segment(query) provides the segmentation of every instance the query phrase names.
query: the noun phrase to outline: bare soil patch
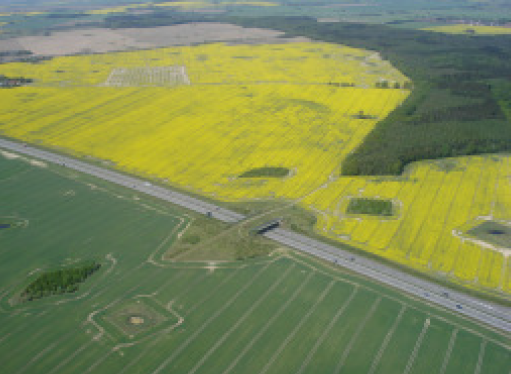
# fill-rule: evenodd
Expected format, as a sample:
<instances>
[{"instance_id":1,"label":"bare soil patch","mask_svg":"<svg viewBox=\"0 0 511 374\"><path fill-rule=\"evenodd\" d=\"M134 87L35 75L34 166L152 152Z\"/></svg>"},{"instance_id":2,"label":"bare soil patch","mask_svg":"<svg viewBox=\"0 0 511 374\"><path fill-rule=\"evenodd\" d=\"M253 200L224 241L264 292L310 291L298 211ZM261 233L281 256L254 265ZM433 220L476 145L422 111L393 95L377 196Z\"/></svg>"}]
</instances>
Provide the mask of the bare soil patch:
<instances>
[{"instance_id":1,"label":"bare soil patch","mask_svg":"<svg viewBox=\"0 0 511 374\"><path fill-rule=\"evenodd\" d=\"M22 49L31 51L34 55L45 56L57 56L90 53L100 53L138 49L142 49L172 46L200 44L210 42L219 42L251 44L261 44L311 41L306 38L283 38L284 32L254 28L245 28L234 25L222 23L191 23L187 24L147 28L117 29L96 28L56 32L46 36L33 36L4 40L0 40L0 51L17 50Z\"/></svg>"}]
</instances>

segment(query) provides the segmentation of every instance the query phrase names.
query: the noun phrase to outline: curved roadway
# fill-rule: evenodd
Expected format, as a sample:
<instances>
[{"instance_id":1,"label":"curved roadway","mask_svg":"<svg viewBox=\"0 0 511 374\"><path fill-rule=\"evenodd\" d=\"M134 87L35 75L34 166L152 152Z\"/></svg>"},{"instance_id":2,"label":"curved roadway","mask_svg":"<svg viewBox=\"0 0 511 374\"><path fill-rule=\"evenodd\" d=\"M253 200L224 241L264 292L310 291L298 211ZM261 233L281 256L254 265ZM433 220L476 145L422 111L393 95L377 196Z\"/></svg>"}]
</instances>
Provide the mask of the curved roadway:
<instances>
[{"instance_id":1,"label":"curved roadway","mask_svg":"<svg viewBox=\"0 0 511 374\"><path fill-rule=\"evenodd\" d=\"M461 314L508 333L511 333L511 308L492 303L442 286L361 256L355 255L345 250L288 230L278 228L265 233L264 236L282 244L342 266L379 282ZM146 194L228 223L235 223L246 219L244 215L163 187L153 185L145 180L129 176L57 154L12 141L0 139L0 148L31 156L75 170Z\"/></svg>"}]
</instances>

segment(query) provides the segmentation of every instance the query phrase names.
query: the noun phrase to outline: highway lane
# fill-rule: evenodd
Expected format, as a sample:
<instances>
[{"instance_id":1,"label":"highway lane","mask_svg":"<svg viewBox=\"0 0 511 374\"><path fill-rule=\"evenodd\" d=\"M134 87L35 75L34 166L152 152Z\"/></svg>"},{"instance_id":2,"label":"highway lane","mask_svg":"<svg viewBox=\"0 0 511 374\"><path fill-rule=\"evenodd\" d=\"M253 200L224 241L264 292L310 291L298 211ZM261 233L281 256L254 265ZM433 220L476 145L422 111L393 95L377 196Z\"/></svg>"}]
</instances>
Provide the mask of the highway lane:
<instances>
[{"instance_id":1,"label":"highway lane","mask_svg":"<svg viewBox=\"0 0 511 374\"><path fill-rule=\"evenodd\" d=\"M435 283L419 278L372 260L351 253L345 250L288 230L278 228L263 234L268 238L290 247L337 264L372 279L462 314L504 331L511 332L511 308L498 305L441 286ZM0 139L0 148L31 156L49 162L61 165L74 170L91 175L151 196L167 201L202 214L211 216L224 222L235 223L244 220L245 216L232 211L184 194L154 185L147 181L86 163L75 159L4 139Z\"/></svg>"},{"instance_id":2,"label":"highway lane","mask_svg":"<svg viewBox=\"0 0 511 374\"><path fill-rule=\"evenodd\" d=\"M342 249L285 229L280 228L265 232L264 236L288 246L310 254L351 270L390 286L431 302L441 305L447 309L460 313L505 331L511 332L511 308L480 300L474 297L457 292L432 282L415 277L409 274L363 257L355 255L348 251Z\"/></svg>"},{"instance_id":3,"label":"highway lane","mask_svg":"<svg viewBox=\"0 0 511 374\"><path fill-rule=\"evenodd\" d=\"M205 215L210 214L215 218L228 223L234 223L244 219L245 216L218 206L187 195L158 186L152 184L144 180L126 175L96 166L68 157L46 151L23 144L17 143L0 138L0 147L12 151L31 156L53 163L58 164L77 171L91 175L146 194L175 204Z\"/></svg>"}]
</instances>

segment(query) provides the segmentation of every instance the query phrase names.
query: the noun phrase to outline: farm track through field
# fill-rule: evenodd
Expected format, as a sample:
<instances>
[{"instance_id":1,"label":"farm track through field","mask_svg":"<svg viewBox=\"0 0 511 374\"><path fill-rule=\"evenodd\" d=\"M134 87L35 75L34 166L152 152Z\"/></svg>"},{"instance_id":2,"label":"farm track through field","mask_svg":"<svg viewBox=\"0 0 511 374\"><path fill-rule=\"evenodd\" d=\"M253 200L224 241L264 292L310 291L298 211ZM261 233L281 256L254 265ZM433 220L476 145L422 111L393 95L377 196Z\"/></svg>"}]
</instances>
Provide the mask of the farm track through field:
<instances>
[{"instance_id":1,"label":"farm track through field","mask_svg":"<svg viewBox=\"0 0 511 374\"><path fill-rule=\"evenodd\" d=\"M375 371L392 337L407 308L403 305L391 328L387 333L375 357L374 358L370 368L367 374L374 374Z\"/></svg>"},{"instance_id":2,"label":"farm track through field","mask_svg":"<svg viewBox=\"0 0 511 374\"><path fill-rule=\"evenodd\" d=\"M413 349L412 353L409 358L404 371L403 370L403 374L409 374L412 369L413 365L418 354L424 338L430 325L430 321L429 316L425 321L422 329Z\"/></svg>"},{"instance_id":3,"label":"farm track through field","mask_svg":"<svg viewBox=\"0 0 511 374\"><path fill-rule=\"evenodd\" d=\"M452 333L449 341L448 348L446 352L442 367L439 373L440 374L445 374L446 369L450 359L450 357L456 341L457 335L459 331L458 329L454 329Z\"/></svg>"},{"instance_id":4,"label":"farm track through field","mask_svg":"<svg viewBox=\"0 0 511 374\"><path fill-rule=\"evenodd\" d=\"M261 374L265 374L271 367L279 357L282 352L296 335L301 328L307 321L315 311L320 303L321 303L334 285L336 281L332 280L326 287L312 306L307 312L300 320L300 321L294 328L277 350L269 360L260 372Z\"/></svg>"},{"instance_id":5,"label":"farm track through field","mask_svg":"<svg viewBox=\"0 0 511 374\"><path fill-rule=\"evenodd\" d=\"M225 304L210 317L206 321L203 325L199 328L185 341L177 349L154 370L150 374L158 374L176 358L188 345L198 337L207 326L211 323L226 309L244 292L254 283L256 279L260 277L268 268L272 264L270 263L264 267L259 270L257 274L253 277L251 281L241 287Z\"/></svg>"},{"instance_id":6,"label":"farm track through field","mask_svg":"<svg viewBox=\"0 0 511 374\"><path fill-rule=\"evenodd\" d=\"M478 358L476 367L474 373L475 374L480 374L482 368L484 356L485 354L485 350L488 342L486 340L482 340L479 355L478 353Z\"/></svg>"},{"instance_id":7,"label":"farm track through field","mask_svg":"<svg viewBox=\"0 0 511 374\"><path fill-rule=\"evenodd\" d=\"M363 319L360 323L355 332L349 341L342 354L334 371L335 374L341 373L341 371L350 353L353 346L362 332L365 327L367 322L372 316L378 307L382 299L383 298L379 297L373 303L370 309L365 315Z\"/></svg>"},{"instance_id":8,"label":"farm track through field","mask_svg":"<svg viewBox=\"0 0 511 374\"><path fill-rule=\"evenodd\" d=\"M250 350L257 343L260 338L272 325L282 314L294 300L298 297L300 293L314 275L314 272L309 272L308 276L303 280L299 287L297 287L293 294L282 305L265 323L262 327L257 333L244 348L239 354L230 364L225 370L222 374L229 374L235 368L238 363Z\"/></svg>"},{"instance_id":9,"label":"farm track through field","mask_svg":"<svg viewBox=\"0 0 511 374\"><path fill-rule=\"evenodd\" d=\"M202 357L188 373L189 374L194 374L204 363L225 341L239 326L245 322L245 321L262 302L276 289L294 267L295 266L290 266L272 285L272 286L267 289L265 293L258 298L251 306L232 326L229 330L224 333L220 338Z\"/></svg>"},{"instance_id":10,"label":"farm track through field","mask_svg":"<svg viewBox=\"0 0 511 374\"><path fill-rule=\"evenodd\" d=\"M337 322L358 292L358 287L355 287L350 295L346 300L340 309L335 314L330 322L326 327L319 338L306 357L302 363L297 373L295 374L302 374L309 364L314 356L316 352L323 343L331 329Z\"/></svg>"}]
</instances>

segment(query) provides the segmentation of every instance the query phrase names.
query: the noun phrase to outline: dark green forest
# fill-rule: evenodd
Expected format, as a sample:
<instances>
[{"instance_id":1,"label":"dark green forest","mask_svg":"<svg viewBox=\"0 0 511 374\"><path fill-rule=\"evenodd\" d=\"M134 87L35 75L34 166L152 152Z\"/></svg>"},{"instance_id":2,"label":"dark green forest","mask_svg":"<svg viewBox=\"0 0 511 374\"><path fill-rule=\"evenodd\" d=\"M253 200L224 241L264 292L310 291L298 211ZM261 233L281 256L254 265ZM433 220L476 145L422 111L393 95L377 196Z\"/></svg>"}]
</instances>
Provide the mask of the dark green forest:
<instances>
[{"instance_id":1,"label":"dark green forest","mask_svg":"<svg viewBox=\"0 0 511 374\"><path fill-rule=\"evenodd\" d=\"M51 295L76 292L78 289L78 285L86 280L90 276L99 269L101 265L95 261L71 268L67 268L46 272L42 274L36 279L28 285L22 293L22 298L30 301Z\"/></svg>"},{"instance_id":2,"label":"dark green forest","mask_svg":"<svg viewBox=\"0 0 511 374\"><path fill-rule=\"evenodd\" d=\"M332 23L319 23L309 18L269 18L265 19L255 18L230 18L229 21L248 27L264 27L285 31L289 35L303 35L319 40L379 51L384 58L389 60L413 81L414 89L408 100L385 120L379 123L355 152L348 156L342 167L342 173L346 175L388 175L401 173L406 165L414 161L454 156L511 151L511 123L506 114L511 112L511 36L478 36L450 35L420 31L398 29L383 25Z\"/></svg>"}]
</instances>

